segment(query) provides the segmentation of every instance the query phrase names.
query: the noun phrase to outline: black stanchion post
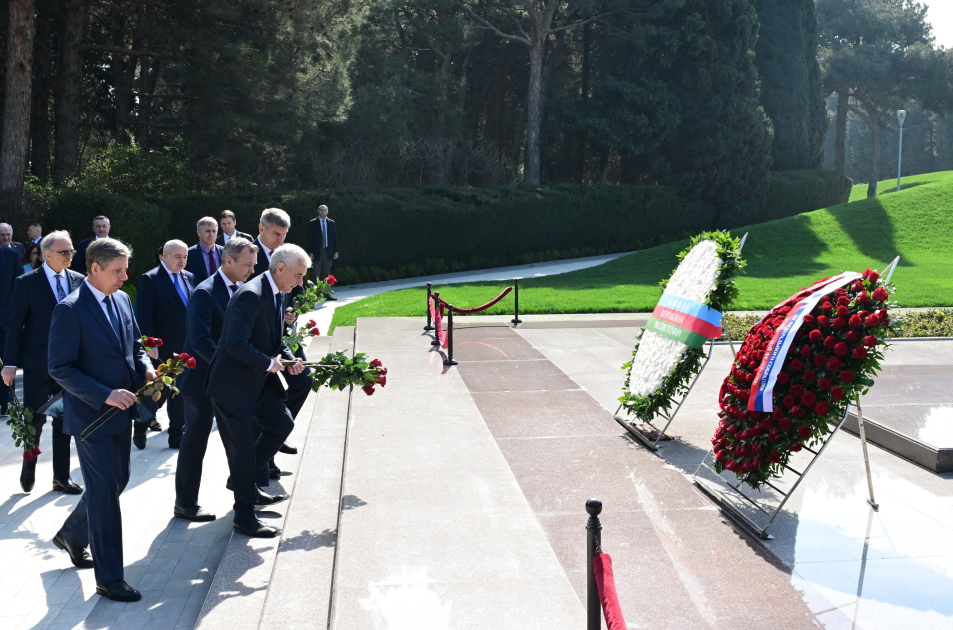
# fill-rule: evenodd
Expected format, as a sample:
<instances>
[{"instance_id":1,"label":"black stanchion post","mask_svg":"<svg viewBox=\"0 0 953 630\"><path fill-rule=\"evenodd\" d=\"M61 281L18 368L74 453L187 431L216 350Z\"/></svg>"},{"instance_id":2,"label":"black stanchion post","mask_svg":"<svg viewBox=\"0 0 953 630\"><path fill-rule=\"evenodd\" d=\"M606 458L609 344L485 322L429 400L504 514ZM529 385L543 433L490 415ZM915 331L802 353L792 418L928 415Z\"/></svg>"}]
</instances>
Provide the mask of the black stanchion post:
<instances>
[{"instance_id":1,"label":"black stanchion post","mask_svg":"<svg viewBox=\"0 0 953 630\"><path fill-rule=\"evenodd\" d=\"M587 539L587 630L601 630L601 605L594 573L593 562L595 555L601 552L601 523L598 517L602 510L602 502L593 498L586 502L586 511L590 515L586 525Z\"/></svg>"},{"instance_id":2,"label":"black stanchion post","mask_svg":"<svg viewBox=\"0 0 953 630\"><path fill-rule=\"evenodd\" d=\"M514 327L522 322L519 317L519 280L514 278L514 285L515 307L514 317L511 321Z\"/></svg>"},{"instance_id":3,"label":"black stanchion post","mask_svg":"<svg viewBox=\"0 0 953 630\"><path fill-rule=\"evenodd\" d=\"M433 292L433 297L434 309L435 317L439 317L439 311L440 305L439 292ZM439 333L436 329L436 321L434 321L434 339L431 345L438 348L441 344L439 336Z\"/></svg>"},{"instance_id":4,"label":"black stanchion post","mask_svg":"<svg viewBox=\"0 0 953 630\"><path fill-rule=\"evenodd\" d=\"M432 323L430 306L432 297L432 284L428 282L427 285L427 323L423 330L426 331L430 331L435 329Z\"/></svg>"},{"instance_id":5,"label":"black stanchion post","mask_svg":"<svg viewBox=\"0 0 953 630\"><path fill-rule=\"evenodd\" d=\"M448 341L448 352L447 359L444 360L444 365L450 366L459 364L453 358L453 306L449 304L447 305L448 313L448 325L447 329Z\"/></svg>"}]
</instances>

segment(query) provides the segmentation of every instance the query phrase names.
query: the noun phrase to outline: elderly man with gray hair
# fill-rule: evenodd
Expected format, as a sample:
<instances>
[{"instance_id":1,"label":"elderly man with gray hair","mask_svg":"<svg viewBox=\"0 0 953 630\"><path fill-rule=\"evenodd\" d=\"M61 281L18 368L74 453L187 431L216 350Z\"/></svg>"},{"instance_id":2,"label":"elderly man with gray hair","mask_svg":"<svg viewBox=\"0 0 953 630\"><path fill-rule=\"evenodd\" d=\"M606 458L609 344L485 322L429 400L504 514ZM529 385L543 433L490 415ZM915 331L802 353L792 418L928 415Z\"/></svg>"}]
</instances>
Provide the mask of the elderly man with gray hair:
<instances>
[{"instance_id":1,"label":"elderly man with gray hair","mask_svg":"<svg viewBox=\"0 0 953 630\"><path fill-rule=\"evenodd\" d=\"M82 284L84 276L69 269L74 253L70 234L64 231L54 231L42 238L40 246L45 261L42 266L24 274L14 280L9 320L3 354L2 379L7 386L14 387L17 368L23 369L23 403L35 411L63 389L50 376L47 365L49 336L54 307ZM63 431L63 416L52 418L52 438L53 490L70 494L82 494L82 488L70 479L70 436ZM29 493L34 488L37 457L22 462L20 484L23 491ZM47 415L35 413L33 419L38 444L47 419Z\"/></svg>"},{"instance_id":2,"label":"elderly man with gray hair","mask_svg":"<svg viewBox=\"0 0 953 630\"><path fill-rule=\"evenodd\" d=\"M259 520L254 511L256 506L270 505L288 499L287 495L268 495L256 487L256 473L265 469L293 429L294 420L284 400L286 396L277 374L281 370L293 376L304 371L301 359L294 356L283 340L286 294L301 284L310 265L310 258L302 248L288 244L271 251L268 271L247 282L236 291L228 304L221 336L210 365L207 386L226 451L231 476L229 487L235 494L234 530L253 537L276 537L280 531Z\"/></svg>"},{"instance_id":3,"label":"elderly man with gray hair","mask_svg":"<svg viewBox=\"0 0 953 630\"><path fill-rule=\"evenodd\" d=\"M222 266L222 246L215 243L218 233L218 223L214 218L206 216L197 221L196 229L200 242L188 249L188 261L185 269L193 275L197 284L212 276Z\"/></svg>"}]
</instances>

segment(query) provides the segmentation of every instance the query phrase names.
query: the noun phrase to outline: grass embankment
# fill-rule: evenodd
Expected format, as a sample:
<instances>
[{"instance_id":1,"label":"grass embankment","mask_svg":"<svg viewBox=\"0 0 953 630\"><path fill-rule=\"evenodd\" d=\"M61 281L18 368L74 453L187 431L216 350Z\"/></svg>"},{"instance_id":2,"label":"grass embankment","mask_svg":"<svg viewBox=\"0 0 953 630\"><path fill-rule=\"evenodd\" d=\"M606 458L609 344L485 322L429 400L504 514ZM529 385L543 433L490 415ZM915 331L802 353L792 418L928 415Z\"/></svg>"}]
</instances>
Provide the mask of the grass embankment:
<instances>
[{"instance_id":1,"label":"grass embankment","mask_svg":"<svg viewBox=\"0 0 953 630\"><path fill-rule=\"evenodd\" d=\"M731 310L766 310L814 280L846 270L883 269L896 255L902 258L892 281L897 285L896 299L905 307L953 306L953 171L903 179L903 189L865 200L866 185L856 187L850 198L858 201L732 231L738 236L750 232L743 254L749 265L737 282L741 293ZM590 269L521 281L520 303L521 313L651 312L661 293L659 282L677 266L676 254L688 244L686 240L639 252ZM423 316L426 289L414 288L380 294L336 309L331 327L354 324L359 316ZM497 295L509 283L483 282L435 287L444 299L464 308L485 303ZM512 313L512 298L507 297L485 314ZM890 188L886 181L882 190Z\"/></svg>"}]
</instances>

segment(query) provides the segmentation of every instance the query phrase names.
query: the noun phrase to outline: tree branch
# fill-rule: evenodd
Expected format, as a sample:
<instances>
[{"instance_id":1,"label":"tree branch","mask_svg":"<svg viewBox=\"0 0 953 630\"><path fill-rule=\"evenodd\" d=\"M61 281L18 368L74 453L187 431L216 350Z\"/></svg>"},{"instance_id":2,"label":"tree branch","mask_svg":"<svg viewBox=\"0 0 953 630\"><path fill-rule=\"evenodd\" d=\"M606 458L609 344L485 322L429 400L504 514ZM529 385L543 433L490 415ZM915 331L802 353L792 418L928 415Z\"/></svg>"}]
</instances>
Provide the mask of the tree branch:
<instances>
[{"instance_id":1,"label":"tree branch","mask_svg":"<svg viewBox=\"0 0 953 630\"><path fill-rule=\"evenodd\" d=\"M174 58L169 55L147 50L136 50L123 48L118 46L91 44L84 44L78 48L82 51L95 51L123 55L133 57L147 57L167 60Z\"/></svg>"},{"instance_id":2,"label":"tree branch","mask_svg":"<svg viewBox=\"0 0 953 630\"><path fill-rule=\"evenodd\" d=\"M529 47L533 44L528 37L524 38L518 36L505 33L485 19L479 16L463 3L458 4L466 14L482 25L481 29L491 30L496 35L504 39L517 42Z\"/></svg>"}]
</instances>

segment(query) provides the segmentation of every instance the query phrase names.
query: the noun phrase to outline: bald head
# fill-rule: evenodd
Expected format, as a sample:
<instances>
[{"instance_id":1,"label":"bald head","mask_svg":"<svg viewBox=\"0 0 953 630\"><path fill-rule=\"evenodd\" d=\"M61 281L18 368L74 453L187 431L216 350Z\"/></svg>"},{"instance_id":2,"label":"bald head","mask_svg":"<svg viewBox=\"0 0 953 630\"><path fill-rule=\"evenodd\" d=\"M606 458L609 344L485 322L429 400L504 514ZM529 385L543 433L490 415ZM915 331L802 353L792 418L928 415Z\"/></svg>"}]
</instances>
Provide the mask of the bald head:
<instances>
[{"instance_id":1,"label":"bald head","mask_svg":"<svg viewBox=\"0 0 953 630\"><path fill-rule=\"evenodd\" d=\"M10 246L12 242L13 230L11 225L7 223L0 223L0 245L5 246Z\"/></svg>"},{"instance_id":2,"label":"bald head","mask_svg":"<svg viewBox=\"0 0 953 630\"><path fill-rule=\"evenodd\" d=\"M171 273L180 273L185 267L188 256L188 249L185 243L180 240L170 240L165 243L160 260Z\"/></svg>"}]
</instances>

